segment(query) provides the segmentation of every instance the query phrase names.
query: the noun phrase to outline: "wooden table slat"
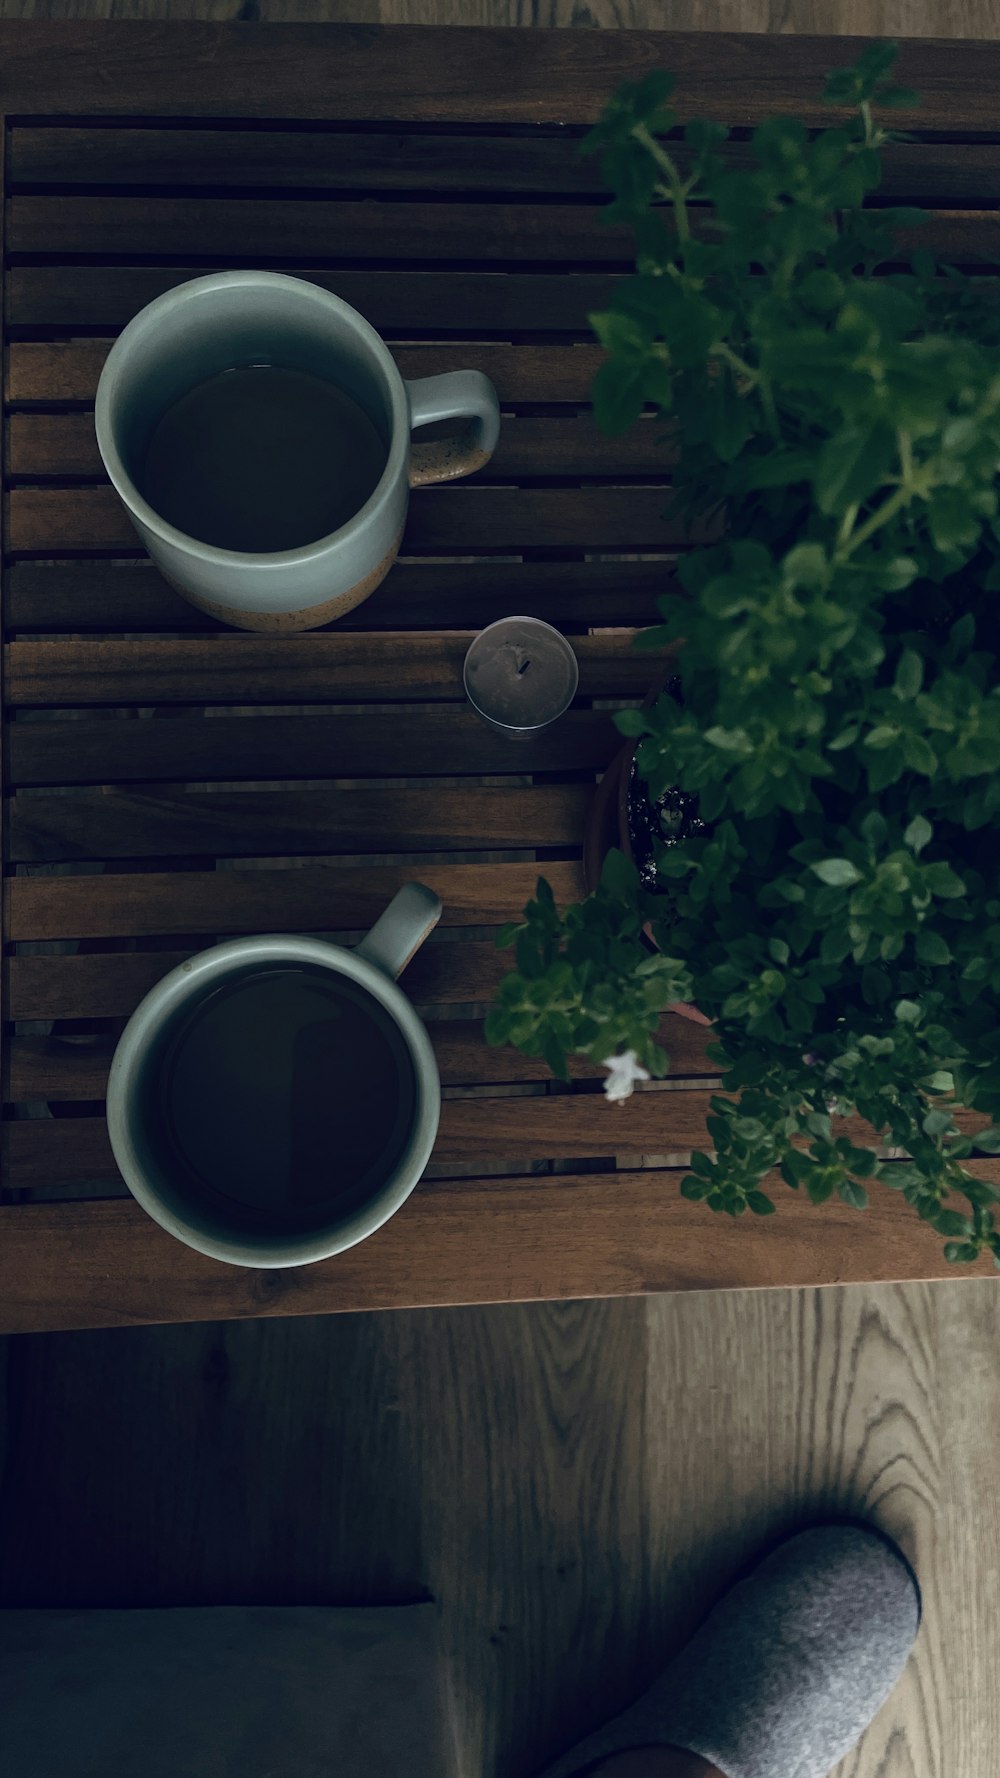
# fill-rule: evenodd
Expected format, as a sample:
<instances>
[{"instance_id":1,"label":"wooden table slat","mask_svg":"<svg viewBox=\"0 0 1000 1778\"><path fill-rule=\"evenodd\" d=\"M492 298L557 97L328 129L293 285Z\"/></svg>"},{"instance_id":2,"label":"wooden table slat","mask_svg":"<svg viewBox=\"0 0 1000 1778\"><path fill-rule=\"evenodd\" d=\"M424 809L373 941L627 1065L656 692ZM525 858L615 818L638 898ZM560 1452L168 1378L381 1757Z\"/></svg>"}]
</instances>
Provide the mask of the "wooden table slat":
<instances>
[{"instance_id":1,"label":"wooden table slat","mask_svg":"<svg viewBox=\"0 0 1000 1778\"><path fill-rule=\"evenodd\" d=\"M824 71L832 66L851 65L868 45L868 38L740 34L638 30L604 32L506 28L329 25L231 24L189 20L164 22L11 20L0 22L0 108L19 116L57 115L120 118L266 118L483 125L590 124L617 86L669 61L687 113L745 126L772 114L801 116L813 124L842 120L842 111L821 102ZM961 131L997 134L991 95L1000 83L1000 52L996 43L927 38L904 41L895 73L901 83L920 90L921 107L901 113L901 123L952 137Z\"/></svg>"},{"instance_id":2,"label":"wooden table slat","mask_svg":"<svg viewBox=\"0 0 1000 1778\"><path fill-rule=\"evenodd\" d=\"M410 504L403 545L405 553L461 554L512 553L528 548L644 551L677 549L703 534L669 510L669 495L662 486L523 488L455 485L417 489ZM111 486L85 488L14 487L8 495L7 543L12 552L60 553L71 549L137 551L136 532Z\"/></svg>"},{"instance_id":3,"label":"wooden table slat","mask_svg":"<svg viewBox=\"0 0 1000 1778\"><path fill-rule=\"evenodd\" d=\"M107 1031L85 1036L14 1037L10 1044L3 1096L11 1102L42 1101L61 1103L103 1100L119 1027L117 1023ZM493 1085L547 1081L550 1073L541 1059L526 1057L507 1046L490 1046L484 1041L482 1019L431 1020L427 1021L443 1086ZM676 1015L666 1015L660 1036L671 1057L672 1077L677 1081L716 1074L705 1053L710 1039L704 1028ZM575 1058L570 1068L576 1080L601 1078L604 1070L583 1058Z\"/></svg>"},{"instance_id":4,"label":"wooden table slat","mask_svg":"<svg viewBox=\"0 0 1000 1778\"><path fill-rule=\"evenodd\" d=\"M509 613L513 606L561 626L642 626L656 619L659 598L679 590L665 561L514 561L481 559L474 561L398 562L376 594L336 623L335 631L476 628ZM219 625L179 596L151 565L77 561L58 565L22 563L9 568L3 577L4 607L7 635L14 631L218 631Z\"/></svg>"},{"instance_id":5,"label":"wooden table slat","mask_svg":"<svg viewBox=\"0 0 1000 1778\"><path fill-rule=\"evenodd\" d=\"M227 935L255 931L325 931L360 929L371 924L398 889L415 874L412 864L340 863L245 869L9 878L5 887L7 928L13 940L146 937L181 934ZM93 1016L113 1016L131 1009L130 988L120 986L136 959L106 953L98 956L14 956L8 961L11 1018L87 1017L87 994L94 995ZM419 876L442 897L444 926L494 926L516 918L534 890L540 867L532 863L460 863L420 860ZM560 900L576 899L583 890L580 866L570 861L548 860L544 872ZM433 943L415 957L408 982L421 981L423 970L452 966ZM181 959L176 956L159 962L160 973ZM463 991L451 998L476 998ZM498 978L490 974L489 993Z\"/></svg>"},{"instance_id":6,"label":"wooden table slat","mask_svg":"<svg viewBox=\"0 0 1000 1778\"><path fill-rule=\"evenodd\" d=\"M7 856L10 863L34 863L81 859L127 859L208 856L223 858L276 856L526 850L536 846L571 847L577 845L592 792L583 784L524 788L430 786L404 789L275 786L268 790L238 789L231 791L141 787L130 790L80 790L67 793L23 792L9 803Z\"/></svg>"},{"instance_id":7,"label":"wooden table slat","mask_svg":"<svg viewBox=\"0 0 1000 1778\"><path fill-rule=\"evenodd\" d=\"M509 418L502 429L498 445L487 467L477 473L477 483L536 477L603 477L610 480L632 476L662 479L667 466L675 460L677 450L665 439L665 428L653 418L630 429L624 436L610 438L599 431L591 415ZM7 432L7 467L10 475L27 480L51 476L105 478L91 414L75 411L60 413L12 413Z\"/></svg>"},{"instance_id":8,"label":"wooden table slat","mask_svg":"<svg viewBox=\"0 0 1000 1778\"><path fill-rule=\"evenodd\" d=\"M581 153L581 131L522 135L429 133L425 130L398 130L162 129L154 127L44 127L12 128L8 153L8 184L61 190L96 186L204 190L210 188L470 193L557 195L607 199L597 155ZM1000 200L1000 143L986 142L966 144L912 142L892 144L883 151L879 198L994 204ZM750 143L736 138L722 146L726 164L741 169L755 164ZM682 174L692 165L692 151L680 140L670 151Z\"/></svg>"},{"instance_id":9,"label":"wooden table slat","mask_svg":"<svg viewBox=\"0 0 1000 1778\"><path fill-rule=\"evenodd\" d=\"M943 1260L941 1239L893 1192L881 1188L863 1216L832 1199L819 1208L770 1179L781 1209L767 1220L715 1218L679 1196L675 1176L658 1170L596 1174L425 1181L378 1234L338 1257L313 1266L275 1272L246 1270L207 1260L161 1232L131 1200L0 1208L0 1332L278 1316L395 1307L624 1295L679 1290L831 1284L839 1281L989 1276L991 1261L957 1273ZM1000 1184L1000 1165L976 1164L981 1176Z\"/></svg>"},{"instance_id":10,"label":"wooden table slat","mask_svg":"<svg viewBox=\"0 0 1000 1778\"><path fill-rule=\"evenodd\" d=\"M438 633L331 633L277 638L240 636L229 633L177 640L21 641L6 645L7 705L287 704L368 700L382 703L463 698L462 666L473 632ZM580 668L580 692L586 696L645 696L654 671L669 658L634 650L632 632L572 637Z\"/></svg>"},{"instance_id":11,"label":"wooden table slat","mask_svg":"<svg viewBox=\"0 0 1000 1778\"><path fill-rule=\"evenodd\" d=\"M606 305L615 277L608 272L460 270L331 270L308 262L296 273L345 298L389 337L410 339L429 332L439 339L445 334L536 333L574 334L589 339L586 314ZM16 265L8 269L7 310L9 326L83 331L121 326L158 295L208 271L223 268L213 263L179 267L104 265Z\"/></svg>"},{"instance_id":12,"label":"wooden table slat","mask_svg":"<svg viewBox=\"0 0 1000 1778\"><path fill-rule=\"evenodd\" d=\"M588 402L594 375L604 356L595 344L509 344L469 340L461 343L401 345L392 347L395 360L404 377L418 377L461 368L480 369L492 379L502 404L567 403L582 406ZM6 398L9 403L93 403L100 372L111 346L109 340L80 338L66 341L19 341L8 348Z\"/></svg>"},{"instance_id":13,"label":"wooden table slat","mask_svg":"<svg viewBox=\"0 0 1000 1778\"><path fill-rule=\"evenodd\" d=\"M622 741L607 712L572 710L542 735L514 744L482 723L468 707L422 707L395 719L361 709L329 715L234 715L209 721L204 715L176 715L170 722L133 720L126 731L115 718L11 723L4 736L6 777L10 787L215 780L411 777L603 770Z\"/></svg>"}]
</instances>

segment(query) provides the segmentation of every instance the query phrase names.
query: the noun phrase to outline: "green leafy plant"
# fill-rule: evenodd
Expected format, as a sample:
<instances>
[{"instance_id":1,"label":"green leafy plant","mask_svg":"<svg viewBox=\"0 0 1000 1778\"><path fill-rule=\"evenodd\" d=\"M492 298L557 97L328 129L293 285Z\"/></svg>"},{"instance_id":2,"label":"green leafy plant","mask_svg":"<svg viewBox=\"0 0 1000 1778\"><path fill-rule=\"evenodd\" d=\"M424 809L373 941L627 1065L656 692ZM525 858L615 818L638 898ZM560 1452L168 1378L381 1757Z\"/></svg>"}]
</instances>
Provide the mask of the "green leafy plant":
<instances>
[{"instance_id":1,"label":"green leafy plant","mask_svg":"<svg viewBox=\"0 0 1000 1778\"><path fill-rule=\"evenodd\" d=\"M694 1155L682 1192L733 1215L774 1209L763 1179L774 1172L818 1203L835 1194L861 1208L871 1181L896 1189L944 1236L950 1261L1000 1251L994 1212L1000 1188L965 1165L976 1151L1000 1153L1000 520L1000 306L991 287L939 263L919 241L923 212L870 206L889 132L875 119L881 107L915 100L888 82L895 48L874 44L856 66L830 75L825 100L849 107L843 126L815 131L788 117L765 121L734 154L716 124L676 125L666 73L619 91L590 137L615 195L608 217L634 229L637 266L592 324L608 355L593 389L598 420L609 432L625 429L651 402L673 427L680 456L674 495L691 515L715 523L718 540L686 554L645 644L675 652L682 693L617 715L651 796L674 784L697 795L705 829L661 851L658 892L648 893L628 859L612 853L597 892L560 915L544 881L523 920L500 936L517 954L486 1025L491 1042L512 1042L565 1077L571 1053L660 1077L670 1064L656 1037L665 1005L691 999L715 1025L710 1055L723 1077L707 1127L715 1152ZM659 950L641 937L650 920Z\"/></svg>"}]
</instances>

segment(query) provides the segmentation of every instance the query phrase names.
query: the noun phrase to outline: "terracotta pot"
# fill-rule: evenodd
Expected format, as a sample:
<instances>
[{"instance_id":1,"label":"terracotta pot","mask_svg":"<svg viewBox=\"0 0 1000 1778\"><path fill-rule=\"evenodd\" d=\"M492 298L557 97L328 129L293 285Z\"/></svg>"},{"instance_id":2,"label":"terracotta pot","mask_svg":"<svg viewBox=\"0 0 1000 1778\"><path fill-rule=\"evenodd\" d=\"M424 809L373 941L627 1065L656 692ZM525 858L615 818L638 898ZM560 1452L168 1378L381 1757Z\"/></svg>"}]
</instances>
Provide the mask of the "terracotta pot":
<instances>
[{"instance_id":1,"label":"terracotta pot","mask_svg":"<svg viewBox=\"0 0 1000 1778\"><path fill-rule=\"evenodd\" d=\"M585 885L589 893L598 885L604 860L609 850L616 845L635 863L635 858L628 818L628 795L630 775L637 742L633 740L625 742L612 760L595 792L583 840L583 868ZM712 1022L691 1003L671 1003L666 1010L706 1026ZM657 946L651 925L647 922L644 931L650 943Z\"/></svg>"}]
</instances>

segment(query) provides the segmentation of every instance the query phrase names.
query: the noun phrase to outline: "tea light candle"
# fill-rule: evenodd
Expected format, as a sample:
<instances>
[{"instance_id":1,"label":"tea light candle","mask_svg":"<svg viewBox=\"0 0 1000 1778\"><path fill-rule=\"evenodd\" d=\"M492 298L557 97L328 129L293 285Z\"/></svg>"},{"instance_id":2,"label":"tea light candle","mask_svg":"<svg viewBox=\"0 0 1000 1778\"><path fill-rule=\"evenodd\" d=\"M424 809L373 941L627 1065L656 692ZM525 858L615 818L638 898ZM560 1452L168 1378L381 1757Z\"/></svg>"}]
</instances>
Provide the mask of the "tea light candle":
<instances>
[{"instance_id":1,"label":"tea light candle","mask_svg":"<svg viewBox=\"0 0 1000 1778\"><path fill-rule=\"evenodd\" d=\"M528 738L540 733L564 713L577 692L579 673L576 656L568 640L549 624L529 616L510 616L488 625L473 641L465 658L463 679L466 693L474 709L490 726L514 739Z\"/></svg>"}]
</instances>

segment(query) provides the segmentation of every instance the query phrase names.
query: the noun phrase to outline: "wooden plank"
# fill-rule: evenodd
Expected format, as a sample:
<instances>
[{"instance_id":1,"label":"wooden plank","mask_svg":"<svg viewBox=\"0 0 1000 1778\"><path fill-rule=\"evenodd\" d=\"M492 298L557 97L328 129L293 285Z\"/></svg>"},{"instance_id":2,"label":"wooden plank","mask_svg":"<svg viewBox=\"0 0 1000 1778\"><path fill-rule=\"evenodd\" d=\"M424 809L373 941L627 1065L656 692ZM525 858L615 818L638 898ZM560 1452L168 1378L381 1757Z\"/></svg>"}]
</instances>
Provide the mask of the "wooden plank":
<instances>
[{"instance_id":1,"label":"wooden plank","mask_svg":"<svg viewBox=\"0 0 1000 1778\"><path fill-rule=\"evenodd\" d=\"M651 416L647 423L634 425L622 436L610 438L599 431L590 413L576 417L506 418L492 460L477 475L477 483L536 477L662 477L668 464L676 460L676 449L664 439L664 428ZM7 427L7 467L9 475L30 480L51 476L105 478L91 414L76 411L63 413L13 413Z\"/></svg>"},{"instance_id":2,"label":"wooden plank","mask_svg":"<svg viewBox=\"0 0 1000 1778\"><path fill-rule=\"evenodd\" d=\"M8 878L6 884L7 927L11 940L183 935L234 935L242 932L359 930L373 923L399 887L417 875L442 897L444 926L494 926L519 916L543 869L561 903L582 895L582 871L576 862L462 864L421 861L418 871L410 864L331 864L322 866L70 877ZM136 959L106 954L97 956L12 956L8 962L13 1019L117 1016L134 1005L126 978ZM457 948L451 943L423 947L412 969L445 967L437 952ZM476 998L463 974L463 991L451 998ZM160 974L190 952L159 962ZM488 993L497 979L490 974Z\"/></svg>"},{"instance_id":3,"label":"wooden plank","mask_svg":"<svg viewBox=\"0 0 1000 1778\"><path fill-rule=\"evenodd\" d=\"M57 1103L104 1100L108 1073L118 1034L117 1026L112 1030L84 1036L13 1037L9 1045L3 1098L8 1101L46 1101ZM446 1086L505 1084L550 1080L550 1072L542 1059L525 1057L509 1046L493 1047L484 1041L482 1019L428 1021L442 1083ZM675 1015L666 1015L659 1037L671 1056L672 1074L676 1079L716 1074L706 1056L710 1036L705 1029ZM583 1058L574 1058L570 1068L575 1079L603 1078L603 1069Z\"/></svg>"},{"instance_id":4,"label":"wooden plank","mask_svg":"<svg viewBox=\"0 0 1000 1778\"><path fill-rule=\"evenodd\" d=\"M411 777L603 770L622 741L607 712L571 710L541 736L514 745L480 721L469 708L456 707L414 709L402 721L362 710L328 715L238 715L229 719L179 715L167 722L132 721L126 731L115 718L12 723L7 729L5 750L7 782L12 787L212 780Z\"/></svg>"},{"instance_id":5,"label":"wooden plank","mask_svg":"<svg viewBox=\"0 0 1000 1778\"><path fill-rule=\"evenodd\" d=\"M0 22L0 107L12 114L127 117L258 117L448 123L591 123L618 84L667 63L675 73L685 112L745 126L773 114L802 116L811 123L840 121L843 112L820 103L820 70L856 61L868 38L712 33L709 50L701 32L622 31L604 32L455 27L429 33L417 26L269 25L262 35L253 24L93 22L17 20ZM1000 81L998 45L929 38L902 43L897 79L921 91L920 111L902 114L903 122L947 135L959 129L995 131L991 94Z\"/></svg>"},{"instance_id":6,"label":"wooden plank","mask_svg":"<svg viewBox=\"0 0 1000 1778\"><path fill-rule=\"evenodd\" d=\"M9 705L247 704L346 703L370 698L389 703L462 698L462 664L473 634L454 631L442 634L383 633L375 634L327 633L276 639L225 634L178 640L28 641L9 643L5 653ZM585 696L644 697L658 666L670 656L635 650L630 632L571 638L580 666L580 693Z\"/></svg>"},{"instance_id":7,"label":"wooden plank","mask_svg":"<svg viewBox=\"0 0 1000 1778\"><path fill-rule=\"evenodd\" d=\"M592 343L575 344L513 345L479 341L393 347L393 355L402 374L408 378L434 374L458 368L478 368L492 379L502 404L547 403L585 404L603 353ZM64 341L22 341L11 344L7 354L6 400L11 403L93 403L99 375L111 346L107 339L80 339Z\"/></svg>"},{"instance_id":8,"label":"wooden plank","mask_svg":"<svg viewBox=\"0 0 1000 1778\"><path fill-rule=\"evenodd\" d=\"M467 487L457 483L448 487L418 489L411 500L402 549L407 553L513 553L526 548L644 551L674 549L699 538L704 530L670 514L664 486L552 488ZM112 487L80 488L14 487L8 495L8 550L53 555L71 549L136 551L139 546L130 519Z\"/></svg>"},{"instance_id":9,"label":"wooden plank","mask_svg":"<svg viewBox=\"0 0 1000 1778\"><path fill-rule=\"evenodd\" d=\"M267 790L193 791L182 788L22 793L8 801L7 861L34 863L70 860L209 856L218 858L411 852L522 850L539 846L578 846L592 792L588 785L386 789L323 787L277 787Z\"/></svg>"},{"instance_id":10,"label":"wooden plank","mask_svg":"<svg viewBox=\"0 0 1000 1778\"><path fill-rule=\"evenodd\" d=\"M43 956L12 957L9 962L11 1018L18 1019L128 1018L141 998L171 969L191 956L191 949L90 954L63 957ZM406 972L406 991L424 1006L448 1006L490 1001L511 960L488 940L437 943L423 947ZM291 896L291 917L265 925L246 926L246 930L303 930L306 924L295 916L295 896ZM414 877L412 867L395 871L400 880ZM322 917L328 923L332 912L329 900ZM323 931L322 920L306 929ZM448 908L444 917L454 919L454 909ZM336 917L344 918L338 903ZM421 868L422 879L431 873ZM525 892L531 894L533 879Z\"/></svg>"},{"instance_id":11,"label":"wooden plank","mask_svg":"<svg viewBox=\"0 0 1000 1778\"><path fill-rule=\"evenodd\" d=\"M14 127L9 135L8 178L10 186L68 189L86 186L255 189L536 194L600 198L606 195L597 156L581 154L579 132L525 136L353 130L213 129ZM878 196L900 201L1000 202L1000 145L993 143L908 142L886 146L881 155L883 174ZM743 169L756 164L750 143L738 139L722 145L726 165ZM670 148L677 169L686 174L693 158L685 142Z\"/></svg>"},{"instance_id":12,"label":"wooden plank","mask_svg":"<svg viewBox=\"0 0 1000 1778\"><path fill-rule=\"evenodd\" d=\"M633 255L632 235L624 225L608 226L597 205L433 202L376 199L338 200L87 197L9 197L6 206L9 254L45 254L54 259L82 252L122 258L142 254L209 255L258 263L307 257L333 263L356 259L507 265L523 263L629 268ZM949 210L932 213L926 225L894 231L901 253L923 244L939 255L977 263L996 263L1000 256L1000 220L988 210ZM694 235L700 234L697 211L691 224Z\"/></svg>"},{"instance_id":13,"label":"wooden plank","mask_svg":"<svg viewBox=\"0 0 1000 1778\"><path fill-rule=\"evenodd\" d=\"M207 187L339 190L530 193L550 195L601 195L601 183L595 159L581 155L578 133L527 136L462 134L388 130L186 129L15 126L11 131L8 179L13 188L25 183L35 188L107 185L203 189Z\"/></svg>"},{"instance_id":14,"label":"wooden plank","mask_svg":"<svg viewBox=\"0 0 1000 1778\"><path fill-rule=\"evenodd\" d=\"M681 592L665 561L558 561L512 562L481 559L473 562L398 562L376 595L336 622L336 630L477 628L518 608L568 627L641 626L655 620L658 599ZM16 631L217 631L219 626L176 593L151 565L79 561L58 565L23 563L8 568L4 577L6 634Z\"/></svg>"},{"instance_id":15,"label":"wooden plank","mask_svg":"<svg viewBox=\"0 0 1000 1778\"><path fill-rule=\"evenodd\" d=\"M452 332L461 335L544 331L590 335L585 317L593 310L605 306L615 279L610 273L434 270L331 270L310 264L299 268L298 274L338 294L362 312L380 330L408 340L430 331L436 339ZM219 266L204 264L184 267L93 265L20 265L9 267L6 292L8 325L90 330L122 325L158 295Z\"/></svg>"},{"instance_id":16,"label":"wooden plank","mask_svg":"<svg viewBox=\"0 0 1000 1778\"><path fill-rule=\"evenodd\" d=\"M295 198L8 197L6 208L9 254L45 254L55 260L78 252L125 258L138 255L209 255L255 262L308 258L335 263L350 260L516 264L524 262L627 266L631 258L631 234L625 226L606 226L599 207L588 204L424 201L375 198L358 200L300 199Z\"/></svg>"},{"instance_id":17,"label":"wooden plank","mask_svg":"<svg viewBox=\"0 0 1000 1778\"><path fill-rule=\"evenodd\" d=\"M705 1126L713 1091L692 1085L676 1091L637 1091L625 1110L608 1102L602 1091L573 1092L558 1096L521 1095L447 1099L442 1103L438 1135L431 1161L464 1168L473 1173L488 1162L510 1164L511 1172L554 1156L569 1159L612 1157L618 1152L655 1157L711 1147ZM36 1119L9 1123L5 1132L4 1181L9 1190L37 1190L60 1186L117 1184L119 1177L102 1117ZM855 1141L872 1141L872 1130L861 1118L838 1119L837 1131ZM958 1112L955 1121L961 1129L982 1128L990 1122L984 1115Z\"/></svg>"},{"instance_id":18,"label":"wooden plank","mask_svg":"<svg viewBox=\"0 0 1000 1778\"><path fill-rule=\"evenodd\" d=\"M877 1279L986 1276L988 1261L959 1274L943 1260L941 1240L896 1193L880 1189L863 1215L833 1200L818 1209L774 1181L781 1211L765 1221L719 1218L679 1197L669 1174L644 1172L426 1181L373 1237L332 1260L302 1268L262 1273L212 1262L170 1238L131 1200L0 1208L0 1333L349 1311L359 1309L821 1284ZM983 1176L1000 1180L995 1161L982 1168Z\"/></svg>"}]
</instances>

